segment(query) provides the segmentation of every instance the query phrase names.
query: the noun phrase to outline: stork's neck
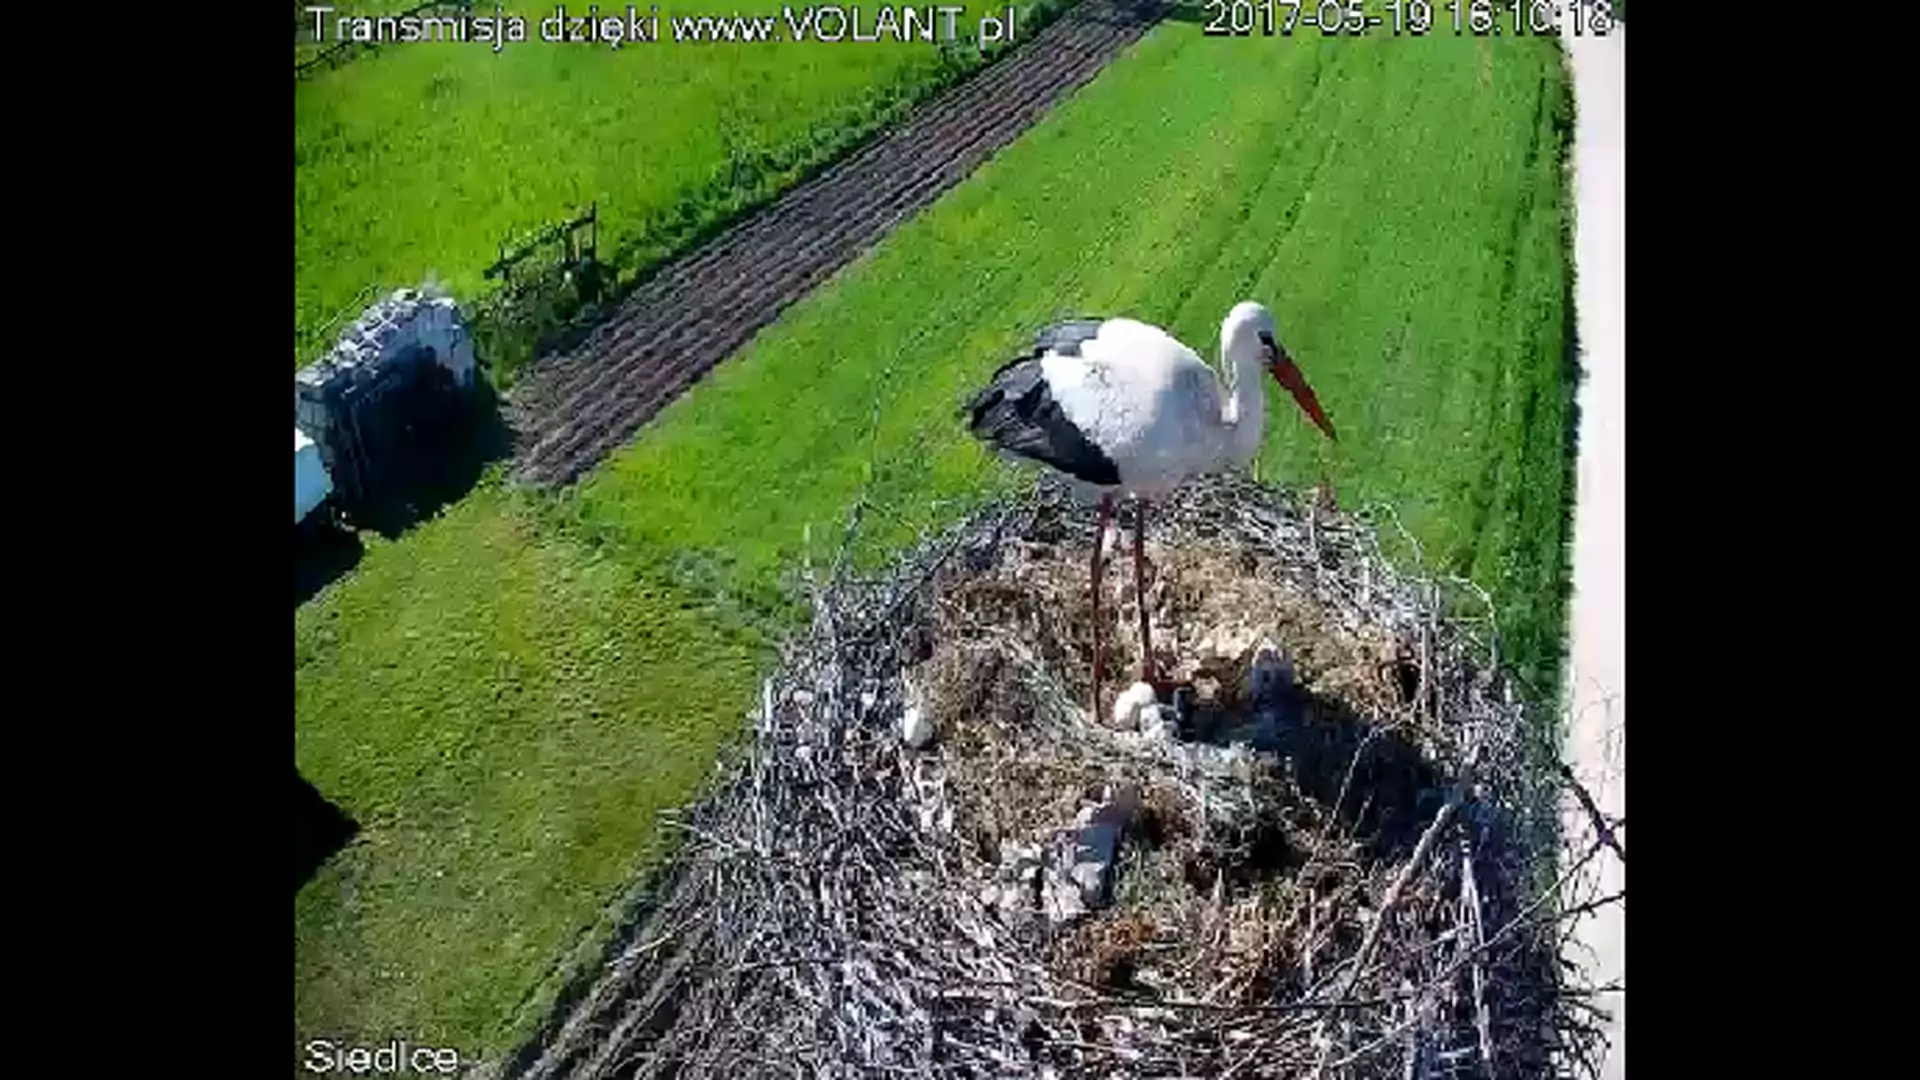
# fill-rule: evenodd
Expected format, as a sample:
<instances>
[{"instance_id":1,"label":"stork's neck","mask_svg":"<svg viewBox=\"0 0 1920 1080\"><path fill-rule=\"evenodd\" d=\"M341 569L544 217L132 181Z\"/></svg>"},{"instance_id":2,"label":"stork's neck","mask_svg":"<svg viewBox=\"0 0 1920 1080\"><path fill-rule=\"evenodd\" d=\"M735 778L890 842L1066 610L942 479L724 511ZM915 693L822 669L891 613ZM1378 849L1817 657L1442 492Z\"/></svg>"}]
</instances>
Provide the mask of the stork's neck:
<instances>
[{"instance_id":1,"label":"stork's neck","mask_svg":"<svg viewBox=\"0 0 1920 1080\"><path fill-rule=\"evenodd\" d=\"M1223 455L1234 467L1245 468L1256 455L1264 433L1266 402L1262 382L1263 364L1257 353L1250 350L1237 351L1223 341L1221 364L1224 377L1221 414L1224 431Z\"/></svg>"}]
</instances>

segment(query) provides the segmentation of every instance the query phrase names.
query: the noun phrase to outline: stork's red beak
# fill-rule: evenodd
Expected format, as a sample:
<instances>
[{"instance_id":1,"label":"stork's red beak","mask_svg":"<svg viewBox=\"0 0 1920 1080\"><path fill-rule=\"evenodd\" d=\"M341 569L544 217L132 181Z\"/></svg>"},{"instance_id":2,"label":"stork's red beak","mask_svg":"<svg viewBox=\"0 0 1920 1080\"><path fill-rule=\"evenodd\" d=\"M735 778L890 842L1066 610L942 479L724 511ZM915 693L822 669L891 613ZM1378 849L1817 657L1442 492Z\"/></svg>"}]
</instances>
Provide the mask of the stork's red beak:
<instances>
[{"instance_id":1,"label":"stork's red beak","mask_svg":"<svg viewBox=\"0 0 1920 1080\"><path fill-rule=\"evenodd\" d=\"M1337 441L1335 429L1318 402L1315 394L1294 362L1284 351L1276 350L1277 356L1270 369L1277 381L1290 392L1299 405L1330 440Z\"/></svg>"}]
</instances>

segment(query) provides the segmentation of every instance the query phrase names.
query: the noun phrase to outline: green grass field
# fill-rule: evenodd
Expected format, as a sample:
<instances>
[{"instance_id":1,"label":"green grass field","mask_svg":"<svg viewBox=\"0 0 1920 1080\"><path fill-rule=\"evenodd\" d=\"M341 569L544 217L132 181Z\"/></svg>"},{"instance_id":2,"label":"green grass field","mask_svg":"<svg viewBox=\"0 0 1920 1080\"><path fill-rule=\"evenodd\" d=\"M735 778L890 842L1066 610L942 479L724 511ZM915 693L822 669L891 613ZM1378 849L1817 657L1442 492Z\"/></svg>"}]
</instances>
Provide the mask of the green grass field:
<instances>
[{"instance_id":1,"label":"green grass field","mask_svg":"<svg viewBox=\"0 0 1920 1080\"><path fill-rule=\"evenodd\" d=\"M396 544L375 541L352 579L296 618L296 760L301 771L359 822L362 834L296 895L296 1036L345 1031L474 1049L498 1049L523 1005L548 999L563 961L586 948L603 908L650 858L654 815L685 798L709 771L721 742L738 731L766 655L764 638L682 590L539 529L536 508L491 484Z\"/></svg>"},{"instance_id":2,"label":"green grass field","mask_svg":"<svg viewBox=\"0 0 1920 1080\"><path fill-rule=\"evenodd\" d=\"M431 1038L487 1055L507 1050L541 1015L562 973L596 945L610 906L648 859L655 812L692 796L753 698L770 637L797 614L783 592L810 532L824 555L849 504L864 492L871 506L861 549L869 560L1019 478L988 461L951 415L962 395L1052 316L1120 312L1162 322L1211 355L1220 316L1241 297L1265 299L1343 436L1330 447L1277 400L1260 474L1286 484L1334 480L1344 504L1391 502L1439 568L1473 575L1498 599L1510 657L1550 691L1564 608L1571 416L1562 146L1568 88L1551 42L1216 39L1170 23L960 187L757 337L569 496L513 495L490 485L406 538L373 547L356 572L296 612L296 760L303 774L368 828L296 898L296 1032Z\"/></svg>"},{"instance_id":3,"label":"green grass field","mask_svg":"<svg viewBox=\"0 0 1920 1080\"><path fill-rule=\"evenodd\" d=\"M295 366L313 360L369 288L389 289L434 277L464 299L485 291L483 272L505 245L597 203L600 214L600 257L625 281L714 227L771 198L979 62L976 48L911 42L648 43L600 44L538 41L538 23L554 6L507 5L506 12L528 18L530 40L493 47L472 41L393 44L295 84ZM670 36L668 15L762 13L713 0L662 6L660 33ZM396 0L341 5L345 13L388 14L408 6ZM1059 6L1058 0L1019 5L1033 28ZM296 43L296 60L315 50Z\"/></svg>"},{"instance_id":4,"label":"green grass field","mask_svg":"<svg viewBox=\"0 0 1920 1080\"><path fill-rule=\"evenodd\" d=\"M365 287L413 284L432 273L462 297L475 294L500 245L597 202L602 215L601 255L626 272L660 257L687 229L782 189L805 168L926 91L941 78L941 53L927 44L632 44L621 47L532 41L507 44L498 54L478 43L418 43L392 46L295 85L295 310L297 355L305 355L319 326L348 307ZM734 9L696 4L675 13Z\"/></svg>"}]
</instances>

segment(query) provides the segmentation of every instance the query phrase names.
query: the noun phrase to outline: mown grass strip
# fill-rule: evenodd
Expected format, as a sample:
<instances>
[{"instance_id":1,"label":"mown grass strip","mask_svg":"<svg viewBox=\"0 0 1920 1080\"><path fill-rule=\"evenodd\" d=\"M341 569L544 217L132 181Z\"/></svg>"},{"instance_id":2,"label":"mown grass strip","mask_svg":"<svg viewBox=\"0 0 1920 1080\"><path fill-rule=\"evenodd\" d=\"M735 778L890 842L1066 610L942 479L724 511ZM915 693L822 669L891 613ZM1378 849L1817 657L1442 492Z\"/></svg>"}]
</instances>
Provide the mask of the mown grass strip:
<instances>
[{"instance_id":1,"label":"mown grass strip","mask_svg":"<svg viewBox=\"0 0 1920 1080\"><path fill-rule=\"evenodd\" d=\"M684 590L539 528L536 510L493 484L397 543L374 542L353 577L301 610L295 620L295 756L300 772L360 824L362 832L295 899L295 1024L298 1037L397 1037L480 1053L507 1045L513 1023L553 991L553 968L653 854L654 816L698 787L723 741L737 734L768 646L763 636Z\"/></svg>"}]
</instances>

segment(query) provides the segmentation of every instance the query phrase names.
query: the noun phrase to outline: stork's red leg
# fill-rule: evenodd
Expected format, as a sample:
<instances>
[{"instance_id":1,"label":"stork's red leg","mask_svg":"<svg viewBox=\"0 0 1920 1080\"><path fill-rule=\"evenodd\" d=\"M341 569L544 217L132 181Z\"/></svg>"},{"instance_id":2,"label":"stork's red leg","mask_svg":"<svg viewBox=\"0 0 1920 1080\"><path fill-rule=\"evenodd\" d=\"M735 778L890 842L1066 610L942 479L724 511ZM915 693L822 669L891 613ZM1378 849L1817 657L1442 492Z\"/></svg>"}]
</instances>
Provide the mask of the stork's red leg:
<instances>
[{"instance_id":1,"label":"stork's red leg","mask_svg":"<svg viewBox=\"0 0 1920 1080\"><path fill-rule=\"evenodd\" d=\"M1113 499L1111 493L1102 497L1096 526L1091 565L1091 590L1092 604L1091 627L1093 642L1092 686L1092 715L1095 723L1101 722L1101 673L1103 662L1100 609L1103 540L1112 515Z\"/></svg>"},{"instance_id":2,"label":"stork's red leg","mask_svg":"<svg viewBox=\"0 0 1920 1080\"><path fill-rule=\"evenodd\" d=\"M1134 540L1134 566L1139 627L1141 642L1140 681L1154 684L1154 671L1148 610L1148 600L1144 571L1144 542L1143 537L1147 506L1146 499L1135 499L1136 525Z\"/></svg>"}]
</instances>

